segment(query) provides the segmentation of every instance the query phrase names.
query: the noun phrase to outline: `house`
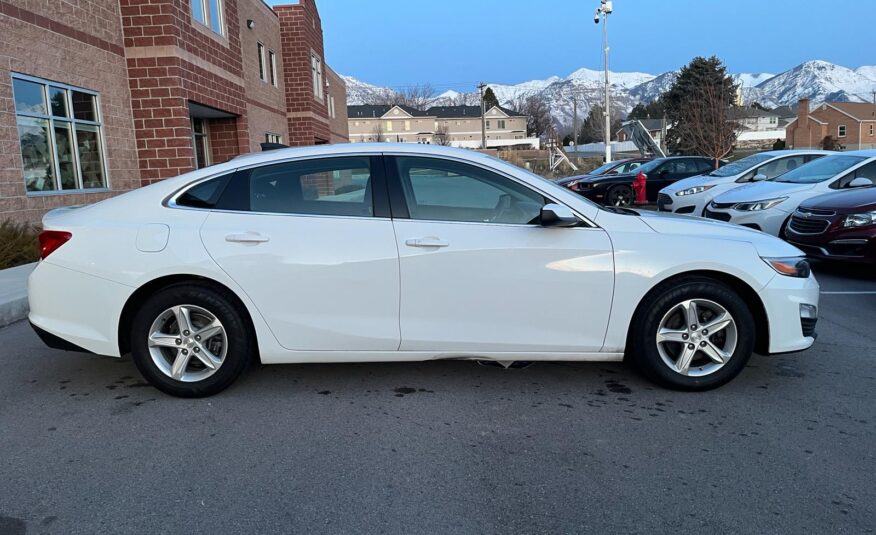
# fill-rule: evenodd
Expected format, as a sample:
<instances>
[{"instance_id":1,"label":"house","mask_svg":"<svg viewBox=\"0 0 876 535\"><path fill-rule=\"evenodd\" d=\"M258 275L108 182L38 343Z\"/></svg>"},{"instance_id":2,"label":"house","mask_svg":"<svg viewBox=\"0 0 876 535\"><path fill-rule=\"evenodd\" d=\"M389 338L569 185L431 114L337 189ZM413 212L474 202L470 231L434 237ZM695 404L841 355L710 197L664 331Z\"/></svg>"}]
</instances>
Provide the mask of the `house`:
<instances>
[{"instance_id":1,"label":"house","mask_svg":"<svg viewBox=\"0 0 876 535\"><path fill-rule=\"evenodd\" d=\"M89 203L203 166L224 161L243 153L259 150L265 140L298 146L347 140L345 112L345 83L325 64L321 20L314 0L271 8L261 0L80 0L60 10L55 2L0 2L0 102L0 140L5 148L0 169L0 218L37 222L45 211L59 206Z\"/></svg>"},{"instance_id":2,"label":"house","mask_svg":"<svg viewBox=\"0 0 876 535\"><path fill-rule=\"evenodd\" d=\"M446 143L457 147L478 148L482 143L482 127L486 135L487 147L492 148L518 146L532 147L538 145L538 140L526 136L527 116L497 105L486 112L482 122L480 106L434 106L422 111L406 105L352 105L347 107L350 142L384 141L422 143Z\"/></svg>"},{"instance_id":3,"label":"house","mask_svg":"<svg viewBox=\"0 0 876 535\"><path fill-rule=\"evenodd\" d=\"M851 102L825 102L810 110L809 99L801 99L798 104L797 117L786 126L786 145L790 148L819 148L824 146L824 140L829 137L844 149L867 149L876 148L876 104Z\"/></svg>"},{"instance_id":4,"label":"house","mask_svg":"<svg viewBox=\"0 0 876 535\"><path fill-rule=\"evenodd\" d=\"M730 118L738 124L740 132L762 132L778 130L780 117L777 113L750 106L737 106L730 109Z\"/></svg>"}]
</instances>

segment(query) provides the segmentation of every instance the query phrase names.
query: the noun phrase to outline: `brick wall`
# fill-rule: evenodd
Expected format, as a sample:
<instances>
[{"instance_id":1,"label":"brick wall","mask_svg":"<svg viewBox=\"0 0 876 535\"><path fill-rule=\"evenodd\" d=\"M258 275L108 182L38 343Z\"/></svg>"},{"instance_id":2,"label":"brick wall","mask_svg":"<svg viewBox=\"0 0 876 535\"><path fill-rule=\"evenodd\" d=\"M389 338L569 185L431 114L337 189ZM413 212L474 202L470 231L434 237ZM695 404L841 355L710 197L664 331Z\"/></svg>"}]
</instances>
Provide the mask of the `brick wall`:
<instances>
[{"instance_id":1,"label":"brick wall","mask_svg":"<svg viewBox=\"0 0 876 535\"><path fill-rule=\"evenodd\" d=\"M52 0L30 0L26 2L0 2L0 220L8 219L37 222L47 210L64 205L91 203L138 186L140 182L129 88L126 81L126 66L122 46L118 0L80 0L74 4ZM30 196L26 194L11 81L11 72L33 76L95 91L99 93L110 192Z\"/></svg>"},{"instance_id":2,"label":"brick wall","mask_svg":"<svg viewBox=\"0 0 876 535\"><path fill-rule=\"evenodd\" d=\"M329 85L328 89L328 93L334 100L334 107L335 113L334 117L329 116L330 126L330 143L346 143L350 141L348 117L346 102L346 85L342 78L330 68L327 68L328 81Z\"/></svg>"},{"instance_id":3,"label":"brick wall","mask_svg":"<svg viewBox=\"0 0 876 535\"><path fill-rule=\"evenodd\" d=\"M326 71L321 23L315 3L311 0L300 0L298 5L275 6L275 10L279 16L283 57L287 120L289 137L288 145L309 145L330 142L330 131L326 99L319 100L314 94L311 67L311 52L315 53L322 61L324 75Z\"/></svg>"}]
</instances>

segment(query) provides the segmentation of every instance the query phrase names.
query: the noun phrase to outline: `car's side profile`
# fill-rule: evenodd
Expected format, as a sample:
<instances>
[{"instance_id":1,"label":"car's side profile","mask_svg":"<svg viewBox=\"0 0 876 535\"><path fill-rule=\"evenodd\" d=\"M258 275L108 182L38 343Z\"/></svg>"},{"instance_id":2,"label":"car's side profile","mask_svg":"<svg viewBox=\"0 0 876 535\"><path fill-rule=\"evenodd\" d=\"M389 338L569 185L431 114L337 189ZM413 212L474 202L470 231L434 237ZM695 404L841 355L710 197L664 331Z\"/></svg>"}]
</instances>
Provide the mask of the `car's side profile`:
<instances>
[{"instance_id":1,"label":"car's side profile","mask_svg":"<svg viewBox=\"0 0 876 535\"><path fill-rule=\"evenodd\" d=\"M730 222L758 230L776 236L782 236L796 208L806 200L827 193L852 188L876 185L876 150L860 150L833 154L822 157L772 179L740 186L715 197L709 204L704 215L708 218Z\"/></svg>"},{"instance_id":2,"label":"car's side profile","mask_svg":"<svg viewBox=\"0 0 876 535\"><path fill-rule=\"evenodd\" d=\"M599 167L585 174L566 177L556 180L555 183L574 191L578 191L580 185L597 176L627 174L632 173L642 165L650 161L650 158L639 157L641 158L628 158L606 163Z\"/></svg>"},{"instance_id":3,"label":"car's side profile","mask_svg":"<svg viewBox=\"0 0 876 535\"><path fill-rule=\"evenodd\" d=\"M713 198L743 184L765 180L770 180L780 175L793 170L831 152L820 150L801 149L797 150L781 150L760 152L742 158L705 174L680 180L660 190L657 201L659 210L683 214L704 215L706 208Z\"/></svg>"},{"instance_id":4,"label":"car's side profile","mask_svg":"<svg viewBox=\"0 0 876 535\"><path fill-rule=\"evenodd\" d=\"M50 212L44 220L42 259L29 280L30 322L49 345L113 356L130 353L141 372L154 386L177 396L211 395L230 385L250 360L265 363L404 361L457 358L507 360L630 360L655 381L670 387L695 390L717 387L739 374L754 350L769 353L803 350L813 343L819 288L799 250L782 241L748 229L685 217L600 208L567 190L505 162L475 152L432 146L378 143L287 149L247 156L174 178L86 207Z\"/></svg>"},{"instance_id":5,"label":"car's side profile","mask_svg":"<svg viewBox=\"0 0 876 535\"><path fill-rule=\"evenodd\" d=\"M876 186L871 186L839 191L815 197L804 201L793 214L785 232L785 238L812 257L838 261L876 264Z\"/></svg>"},{"instance_id":6,"label":"car's side profile","mask_svg":"<svg viewBox=\"0 0 876 535\"><path fill-rule=\"evenodd\" d=\"M626 173L602 175L590 177L577 181L575 191L586 198L602 205L624 207L633 205L635 200L633 182L640 173L645 178L647 202L657 202L658 191L677 181L706 172L715 168L713 160L699 156L672 156L652 160Z\"/></svg>"}]
</instances>

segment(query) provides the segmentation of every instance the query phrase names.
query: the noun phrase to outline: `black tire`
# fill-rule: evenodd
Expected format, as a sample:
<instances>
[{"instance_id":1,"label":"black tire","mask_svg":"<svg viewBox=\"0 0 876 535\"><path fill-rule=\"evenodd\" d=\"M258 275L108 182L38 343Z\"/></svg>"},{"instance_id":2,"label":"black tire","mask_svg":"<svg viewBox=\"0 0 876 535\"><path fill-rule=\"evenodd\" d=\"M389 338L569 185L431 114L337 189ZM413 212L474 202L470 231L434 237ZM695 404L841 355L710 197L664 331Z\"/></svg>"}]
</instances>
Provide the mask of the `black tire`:
<instances>
[{"instance_id":1,"label":"black tire","mask_svg":"<svg viewBox=\"0 0 876 535\"><path fill-rule=\"evenodd\" d=\"M728 382L740 374L747 364L753 351L755 338L755 322L747 304L732 288L716 280L705 277L686 277L660 286L648 294L639 307L632 321L626 354L626 360L636 367L643 375L652 381L667 388L690 391L701 391L716 388ZM677 304L690 299L705 299L718 304L731 314L736 323L736 347L731 356L722 366L710 374L703 376L683 375L670 367L659 354L656 336L661 321Z\"/></svg>"},{"instance_id":2,"label":"black tire","mask_svg":"<svg viewBox=\"0 0 876 535\"><path fill-rule=\"evenodd\" d=\"M605 206L612 206L627 207L633 205L633 191L631 187L626 185L614 185L606 192L605 199Z\"/></svg>"},{"instance_id":3,"label":"black tire","mask_svg":"<svg viewBox=\"0 0 876 535\"><path fill-rule=\"evenodd\" d=\"M197 282L185 282L171 285L155 293L144 302L133 319L131 330L131 352L135 365L146 380L158 389L173 396L189 398L210 396L220 392L231 385L257 356L257 344L246 311L238 301L226 291L209 284ZM225 331L227 342L226 354L221 364L212 375L196 382L183 382L168 375L157 366L150 353L148 340L153 322L167 309L181 305L192 305L208 311L220 321Z\"/></svg>"}]
</instances>

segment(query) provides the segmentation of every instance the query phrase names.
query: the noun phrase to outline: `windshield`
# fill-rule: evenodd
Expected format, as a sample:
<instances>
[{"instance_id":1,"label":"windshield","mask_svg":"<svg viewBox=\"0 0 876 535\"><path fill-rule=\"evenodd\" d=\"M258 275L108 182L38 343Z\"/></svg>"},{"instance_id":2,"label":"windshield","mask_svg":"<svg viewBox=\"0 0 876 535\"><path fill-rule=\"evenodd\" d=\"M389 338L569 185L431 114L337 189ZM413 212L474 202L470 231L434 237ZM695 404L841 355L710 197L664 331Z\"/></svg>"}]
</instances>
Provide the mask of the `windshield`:
<instances>
[{"instance_id":1,"label":"windshield","mask_svg":"<svg viewBox=\"0 0 876 535\"><path fill-rule=\"evenodd\" d=\"M620 164L615 160L614 162L607 163L591 171L586 174L595 175L599 175L603 174L612 168Z\"/></svg>"},{"instance_id":2,"label":"windshield","mask_svg":"<svg viewBox=\"0 0 876 535\"><path fill-rule=\"evenodd\" d=\"M646 174L657 167L665 161L662 159L656 159L651 161L640 166L637 170L646 173Z\"/></svg>"},{"instance_id":3,"label":"windshield","mask_svg":"<svg viewBox=\"0 0 876 535\"><path fill-rule=\"evenodd\" d=\"M865 157L846 155L833 155L824 157L804 165L772 179L776 182L806 184L812 184L822 182L832 178L838 174L842 173L866 159Z\"/></svg>"},{"instance_id":4,"label":"windshield","mask_svg":"<svg viewBox=\"0 0 876 535\"><path fill-rule=\"evenodd\" d=\"M758 154L754 154L730 163L709 173L708 176L721 177L725 177L734 176L745 172L759 164L775 157L774 155L762 153Z\"/></svg>"}]
</instances>

